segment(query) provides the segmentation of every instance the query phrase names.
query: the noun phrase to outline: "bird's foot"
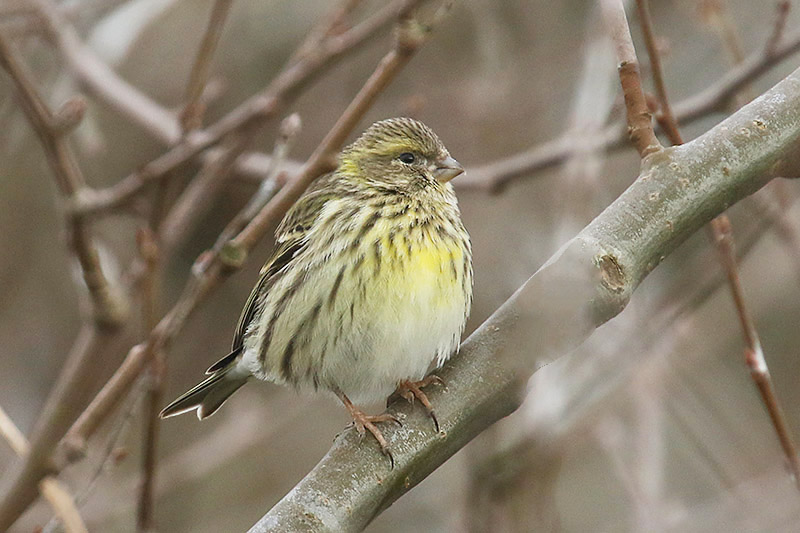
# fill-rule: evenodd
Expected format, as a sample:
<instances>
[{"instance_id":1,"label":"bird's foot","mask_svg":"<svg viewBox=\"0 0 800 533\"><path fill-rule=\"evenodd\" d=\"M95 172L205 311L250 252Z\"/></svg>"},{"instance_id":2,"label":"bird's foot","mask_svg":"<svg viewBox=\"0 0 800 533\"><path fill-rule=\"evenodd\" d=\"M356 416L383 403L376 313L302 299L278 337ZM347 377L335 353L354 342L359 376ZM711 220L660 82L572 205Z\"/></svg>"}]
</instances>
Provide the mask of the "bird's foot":
<instances>
[{"instance_id":1,"label":"bird's foot","mask_svg":"<svg viewBox=\"0 0 800 533\"><path fill-rule=\"evenodd\" d=\"M445 386L444 381L436 375L430 375L421 380L414 382L407 380L400 382L393 396L399 396L407 400L408 402L413 404L415 400L419 400L425 409L428 415L434 423L436 431L439 432L440 428L438 420L432 405L427 396L421 389L430 385L435 384Z\"/></svg>"},{"instance_id":2,"label":"bird's foot","mask_svg":"<svg viewBox=\"0 0 800 533\"><path fill-rule=\"evenodd\" d=\"M376 427L375 423L386 422L393 422L401 426L401 422L394 416L390 414L370 415L367 414L353 404L345 395L340 393L339 395L353 420L352 422L362 439L368 430L377 441L380 447L381 453L389 458L392 469L394 466L394 459L387 441L380 430Z\"/></svg>"}]
</instances>

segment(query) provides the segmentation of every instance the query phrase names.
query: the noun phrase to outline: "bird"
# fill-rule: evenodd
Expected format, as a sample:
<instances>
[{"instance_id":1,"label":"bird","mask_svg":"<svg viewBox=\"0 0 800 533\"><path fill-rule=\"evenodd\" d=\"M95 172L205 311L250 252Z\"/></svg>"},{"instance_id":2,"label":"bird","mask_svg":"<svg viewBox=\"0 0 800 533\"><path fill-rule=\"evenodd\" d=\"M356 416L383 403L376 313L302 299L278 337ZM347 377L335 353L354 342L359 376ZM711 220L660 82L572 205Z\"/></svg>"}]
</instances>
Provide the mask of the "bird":
<instances>
[{"instance_id":1,"label":"bird","mask_svg":"<svg viewBox=\"0 0 800 533\"><path fill-rule=\"evenodd\" d=\"M336 170L315 180L286 214L276 231L276 249L263 267L237 322L231 352L207 369L207 378L165 407L159 416L166 418L195 410L199 420L214 414L231 395L252 378L302 389L330 391L342 401L362 438L367 430L375 437L382 453L394 461L387 441L375 423L400 421L388 414L369 415L356 405L383 400L393 393L410 401L419 400L439 431L439 422L423 388L442 381L432 372L457 351L471 309L473 280L471 241L462 221L451 180L465 171L434 132L424 124L412 118L392 118L376 122L338 155Z\"/></svg>"}]
</instances>

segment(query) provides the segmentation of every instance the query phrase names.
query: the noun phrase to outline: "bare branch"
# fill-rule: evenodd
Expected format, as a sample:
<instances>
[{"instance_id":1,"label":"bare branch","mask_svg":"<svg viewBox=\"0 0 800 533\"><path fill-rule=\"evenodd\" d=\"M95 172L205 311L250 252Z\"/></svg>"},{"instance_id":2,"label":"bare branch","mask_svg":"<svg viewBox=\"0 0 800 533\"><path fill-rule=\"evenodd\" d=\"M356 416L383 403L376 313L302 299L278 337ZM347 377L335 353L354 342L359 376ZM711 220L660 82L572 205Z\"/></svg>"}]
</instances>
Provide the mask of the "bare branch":
<instances>
[{"instance_id":1,"label":"bare branch","mask_svg":"<svg viewBox=\"0 0 800 533\"><path fill-rule=\"evenodd\" d=\"M775 87L702 136L679 147L670 147L649 157L640 177L608 208L554 256L462 344L460 352L438 373L448 385L448 391L431 391L443 430L434 436L423 413L400 403L392 406L389 412L404 419L402 428L385 428L384 435L395 444L395 468L391 471L377 447L360 443L355 431L344 431L321 462L251 529L251 533L291 529L306 530L310 523L318 531L359 530L489 425L518 407L524 384L534 369L575 348L599 325L620 312L644 277L680 244L712 218L774 177L773 167L798 148L800 140L800 68ZM352 490L342 491L343 483Z\"/></svg>"},{"instance_id":2,"label":"bare branch","mask_svg":"<svg viewBox=\"0 0 800 533\"><path fill-rule=\"evenodd\" d=\"M727 275L746 345L745 359L767 409L779 440L785 453L798 489L800 490L800 459L779 402L774 390L756 329L745 304L737 267L730 221L724 212L710 222L710 232L712 241L716 244L723 267ZM658 51L655 44L647 0L637 0L644 34L653 69L653 76L661 106L664 111L663 120L666 132L673 144L678 145L683 143L675 118L670 112ZM725 43L734 48L729 55L734 58L740 58L740 52L735 46L739 37L727 35L735 28L730 20L725 26Z\"/></svg>"},{"instance_id":3,"label":"bare branch","mask_svg":"<svg viewBox=\"0 0 800 533\"><path fill-rule=\"evenodd\" d=\"M146 95L123 80L83 43L72 25L51 0L31 0L46 26L46 31L86 90L135 123L141 126L154 137L167 144L171 144L179 140L181 133L180 126L174 114L168 111Z\"/></svg>"},{"instance_id":4,"label":"bare branch","mask_svg":"<svg viewBox=\"0 0 800 533\"><path fill-rule=\"evenodd\" d=\"M341 35L330 36L313 54L306 54L296 63L288 65L268 87L245 101L214 124L203 130L193 132L163 155L147 164L142 170L129 175L113 186L99 191L87 191L72 204L72 210L86 214L103 212L122 205L148 185L163 178L171 172L188 162L232 132L253 126L260 127L277 114L286 102L298 94L304 86L339 59L369 39L395 18L399 9L408 4L409 0L396 0Z\"/></svg>"},{"instance_id":5,"label":"bare branch","mask_svg":"<svg viewBox=\"0 0 800 533\"><path fill-rule=\"evenodd\" d=\"M659 122L669 138L674 139L681 138L677 128L677 122L675 118L667 96L662 67L661 62L661 54L659 53L652 27L651 17L649 7L649 2L646 0L636 0L636 4L647 49L651 64L652 76L660 106L661 117L659 118ZM682 141L677 142L673 140L673 144L682 144Z\"/></svg>"},{"instance_id":6,"label":"bare branch","mask_svg":"<svg viewBox=\"0 0 800 533\"><path fill-rule=\"evenodd\" d=\"M55 176L62 195L69 198L80 192L85 186L85 181L72 150L63 135L82 115L83 104L79 101L72 100L54 117L38 93L31 77L13 52L10 44L0 34L0 63L10 76L15 85L20 97L21 106L42 144L49 164ZM93 306L93 318L99 327L115 328L126 318L127 304L120 289L109 282L101 266L95 245L82 218L74 216L67 219L71 247L79 261Z\"/></svg>"},{"instance_id":7,"label":"bare branch","mask_svg":"<svg viewBox=\"0 0 800 533\"><path fill-rule=\"evenodd\" d=\"M74 499L66 487L53 476L47 476L40 482L39 489L43 496L47 500L62 523L67 533L87 533L88 531L75 504ZM21 457L25 457L29 451L29 445L24 436L4 410L0 406L0 435L5 439L16 454Z\"/></svg>"},{"instance_id":8,"label":"bare branch","mask_svg":"<svg viewBox=\"0 0 800 533\"><path fill-rule=\"evenodd\" d=\"M695 95L677 103L673 108L676 119L680 124L689 124L711 113L723 111L735 95L753 81L784 59L800 50L800 31L789 37L769 56L760 51L749 56L739 65L730 70L716 83ZM569 136L565 135L544 143L524 152L470 169L468 174L457 181L456 187L462 189L477 189L497 193L502 192L503 188L513 181L561 163L574 152L574 144ZM615 124L607 127L597 136L598 146L609 150L625 147L627 137L624 125Z\"/></svg>"},{"instance_id":9,"label":"bare branch","mask_svg":"<svg viewBox=\"0 0 800 533\"><path fill-rule=\"evenodd\" d=\"M191 278L178 301L153 330L147 341L132 348L124 362L70 429L48 470L52 470L67 461L79 457L86 440L126 393L155 351L165 351L196 307L231 271L230 264L214 252L208 252L197 259ZM392 50L382 61L348 108L305 165L301 175L291 183L312 179L330 165L331 156L338 149L377 96L425 41L429 30L405 14L422 0L406 3L399 26L398 37ZM302 193L300 188L289 185L281 197L275 197L233 241L235 248L244 255L265 235L272 221L281 216L290 205L291 195ZM27 471L18 477L9 493L14 495L0 509L0 528L6 527L14 521L34 497L28 487L47 472L40 469ZM49 461L53 449L43 447L41 455Z\"/></svg>"},{"instance_id":10,"label":"bare branch","mask_svg":"<svg viewBox=\"0 0 800 533\"><path fill-rule=\"evenodd\" d=\"M144 379L145 385L145 401L143 407L144 433L142 459L142 477L139 487L139 496L137 504L137 529L142 532L155 531L155 520L153 515L154 501L153 496L156 476L158 440L160 427L158 414L163 401L166 373L166 362L163 352L154 349L147 374ZM147 331L151 331L157 323L158 311L158 290L160 253L155 237L149 228L142 228L137 234L137 243L140 255L145 266L145 270L139 285L142 298L142 321Z\"/></svg>"},{"instance_id":11,"label":"bare branch","mask_svg":"<svg viewBox=\"0 0 800 533\"><path fill-rule=\"evenodd\" d=\"M740 322L745 343L745 361L758 388L785 455L796 486L800 491L800 458L790 430L773 385L755 325L745 303L744 297L735 256L734 246L730 223L727 217L720 216L712 221L713 234L729 284Z\"/></svg>"},{"instance_id":12,"label":"bare branch","mask_svg":"<svg viewBox=\"0 0 800 533\"><path fill-rule=\"evenodd\" d=\"M201 100L208 76L213 55L222 33L222 29L229 13L233 0L215 0L209 22L196 56L187 87L185 99L185 106L180 115L181 124L184 132L200 128L205 108Z\"/></svg>"},{"instance_id":13,"label":"bare branch","mask_svg":"<svg viewBox=\"0 0 800 533\"><path fill-rule=\"evenodd\" d=\"M642 158L648 155L658 151L662 148L655 134L651 115L649 111L642 87L638 61L632 41L623 5L621 0L602 0L601 5L608 30L617 50L618 69L626 106L626 114L630 139Z\"/></svg>"}]
</instances>

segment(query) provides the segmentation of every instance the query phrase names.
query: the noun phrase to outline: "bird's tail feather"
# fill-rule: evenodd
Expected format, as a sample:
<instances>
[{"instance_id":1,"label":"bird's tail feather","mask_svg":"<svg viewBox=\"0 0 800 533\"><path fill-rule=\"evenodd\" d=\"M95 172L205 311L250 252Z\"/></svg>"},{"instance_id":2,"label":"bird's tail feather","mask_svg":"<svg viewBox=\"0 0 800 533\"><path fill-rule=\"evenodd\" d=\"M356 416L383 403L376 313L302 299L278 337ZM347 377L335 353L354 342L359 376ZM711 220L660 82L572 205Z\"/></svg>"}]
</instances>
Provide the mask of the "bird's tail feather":
<instances>
[{"instance_id":1,"label":"bird's tail feather","mask_svg":"<svg viewBox=\"0 0 800 533\"><path fill-rule=\"evenodd\" d=\"M180 396L161 411L160 418L166 418L185 413L196 409L198 418L202 420L216 412L225 401L246 382L248 376L236 371L236 366L232 361L227 366L216 371L210 376Z\"/></svg>"}]
</instances>

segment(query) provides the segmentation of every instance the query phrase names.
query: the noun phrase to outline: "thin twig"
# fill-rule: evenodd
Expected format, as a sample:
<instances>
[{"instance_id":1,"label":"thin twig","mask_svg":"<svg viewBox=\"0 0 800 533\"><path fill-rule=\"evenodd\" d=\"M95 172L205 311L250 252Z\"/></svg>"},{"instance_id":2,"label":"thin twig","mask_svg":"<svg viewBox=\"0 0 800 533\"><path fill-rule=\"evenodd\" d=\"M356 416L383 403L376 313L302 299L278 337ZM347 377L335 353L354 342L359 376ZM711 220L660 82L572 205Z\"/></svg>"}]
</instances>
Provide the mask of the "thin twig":
<instances>
[{"instance_id":1,"label":"thin twig","mask_svg":"<svg viewBox=\"0 0 800 533\"><path fill-rule=\"evenodd\" d=\"M262 183L246 205L221 232L212 249L216 253L221 252L224 246L236 236L260 211L274 195L278 187L278 177L293 143L301 128L301 120L297 113L291 115L282 121L278 139L275 144L270 162L271 166L266 173Z\"/></svg>"},{"instance_id":2,"label":"thin twig","mask_svg":"<svg viewBox=\"0 0 800 533\"><path fill-rule=\"evenodd\" d=\"M736 94L753 81L767 72L785 58L800 50L800 32L796 32L779 44L773 55L767 56L761 51L756 52L747 57L740 65L730 70L719 80L707 88L673 106L675 117L679 124L689 124L713 112L721 112ZM536 146L527 151L473 168L455 183L456 188L484 190L493 193L499 193L511 182L539 171L560 164L573 154L575 150L573 139L567 134ZM626 146L627 135L624 125L612 124L598 134L596 140L598 148L619 149Z\"/></svg>"},{"instance_id":3,"label":"thin twig","mask_svg":"<svg viewBox=\"0 0 800 533\"><path fill-rule=\"evenodd\" d=\"M134 416L136 409L139 404L137 400L145 390L144 380L139 380L138 387L133 390L129 404L111 424L106 442L99 454L99 460L89 476L83 488L76 493L75 500L76 505L81 508L86 504L97 487L103 474L109 471L111 467L123 460L127 455L127 450L120 444ZM58 533L58 521L54 518L44 527L42 533Z\"/></svg>"},{"instance_id":4,"label":"thin twig","mask_svg":"<svg viewBox=\"0 0 800 533\"><path fill-rule=\"evenodd\" d=\"M712 221L717 246L729 283L740 322L745 343L745 360L767 410L785 455L796 486L800 491L800 458L790 430L781 406L774 389L757 331L745 303L737 266L730 223L727 217L718 217Z\"/></svg>"},{"instance_id":5,"label":"thin twig","mask_svg":"<svg viewBox=\"0 0 800 533\"><path fill-rule=\"evenodd\" d=\"M98 254L83 217L79 215L68 215L66 223L69 243L79 262L92 305L92 320L82 328L35 425L30 442L30 452L6 479L0 497L0 530L6 530L37 495L37 483L51 471L51 452L85 404L92 389L94 374L86 371L94 366L99 355L109 348L123 325L127 314L127 302L118 286L108 280L101 266ZM68 109L61 113L52 114L38 93L30 75L0 34L0 63L7 70L16 86L22 108L40 139L62 195L69 199L85 187L85 181L65 135L70 124L77 124L81 106L73 100Z\"/></svg>"},{"instance_id":6,"label":"thin twig","mask_svg":"<svg viewBox=\"0 0 800 533\"><path fill-rule=\"evenodd\" d=\"M623 5L620 0L602 0L601 5L603 14L608 30L617 52L619 75L626 106L626 114L628 126L628 134L632 143L643 158L652 153L659 151L662 147L655 134L652 119L642 87L638 61L636 55Z\"/></svg>"},{"instance_id":7,"label":"thin twig","mask_svg":"<svg viewBox=\"0 0 800 533\"><path fill-rule=\"evenodd\" d=\"M152 350L148 372L144 379L146 385L143 409L144 431L143 445L142 472L137 509L137 530L143 532L155 530L153 509L154 505L154 490L156 475L158 438L160 426L158 417L163 401L166 373L166 361L162 351ZM160 253L155 236L149 228L142 228L137 235L137 241L139 252L145 266L145 272L140 282L140 291L142 298L142 319L145 331L149 332L156 326L158 314L158 294Z\"/></svg>"},{"instance_id":8,"label":"thin twig","mask_svg":"<svg viewBox=\"0 0 800 533\"><path fill-rule=\"evenodd\" d=\"M758 335L745 303L738 272L730 221L724 212L710 222L710 230L712 241L716 244L723 267L727 275L745 341L745 359L754 381L758 388L785 454L798 490L800 490L800 458L773 387ZM660 61L656 59L659 54L653 35L652 24L647 7L647 0L637 0L637 4L640 8L640 18L653 71L654 82L659 86L658 94L662 109L669 109L666 90L663 83L663 76L660 72ZM665 131L674 145L684 144L674 117L671 113L665 113L663 118L666 124ZM724 40L729 43L734 43L739 40L730 36ZM731 57L739 57L737 50L732 50Z\"/></svg>"},{"instance_id":9,"label":"thin twig","mask_svg":"<svg viewBox=\"0 0 800 533\"><path fill-rule=\"evenodd\" d=\"M53 476L48 475L39 483L39 490L49 503L64 526L66 533L87 533L88 531L76 506L75 501L66 486ZM5 439L16 454L21 457L25 457L29 451L29 445L24 436L4 410L0 406L0 435Z\"/></svg>"},{"instance_id":10,"label":"thin twig","mask_svg":"<svg viewBox=\"0 0 800 533\"><path fill-rule=\"evenodd\" d=\"M267 88L250 98L209 127L191 134L164 154L146 165L142 170L132 173L111 187L95 191L85 191L70 207L73 211L86 214L106 212L124 204L149 184L160 180L204 151L232 132L255 125L260 126L272 117L312 79L331 66L339 59L375 35L394 18L402 6L413 5L417 0L396 0L343 34L330 36L319 48L316 54L305 54L298 63L288 65Z\"/></svg>"},{"instance_id":11,"label":"thin twig","mask_svg":"<svg viewBox=\"0 0 800 533\"><path fill-rule=\"evenodd\" d=\"M222 33L222 29L230 11L233 0L215 0L208 25L195 59L186 90L185 101L185 106L180 114L180 120L184 133L200 128L205 110L201 97L207 81L214 52L217 47Z\"/></svg>"},{"instance_id":12,"label":"thin twig","mask_svg":"<svg viewBox=\"0 0 800 533\"><path fill-rule=\"evenodd\" d=\"M660 106L660 113L659 122L669 138L674 139L680 137L679 133L676 126L676 121L667 96L661 61L661 55L658 51L655 37L653 33L648 0L637 0L636 5L640 20L642 21L641 26L651 63L652 76Z\"/></svg>"},{"instance_id":13,"label":"thin twig","mask_svg":"<svg viewBox=\"0 0 800 533\"><path fill-rule=\"evenodd\" d=\"M224 253L207 252L198 257L192 270L192 276L175 306L164 316L145 342L133 347L122 364L75 423L63 441L60 452L56 454L59 462L73 460L79 457L88 438L127 392L154 350L166 350L199 302L239 265L221 259ZM331 154L338 149L380 92L407 62L416 50L424 41L427 34L408 20L402 20L400 38L392 51L387 54L351 104L305 165L299 176L292 179L282 190L294 193L299 189L291 185L311 176L315 176L330 164ZM271 222L282 216L291 204L285 192L282 199L277 196L265 206L231 242L243 258L267 232Z\"/></svg>"}]
</instances>

